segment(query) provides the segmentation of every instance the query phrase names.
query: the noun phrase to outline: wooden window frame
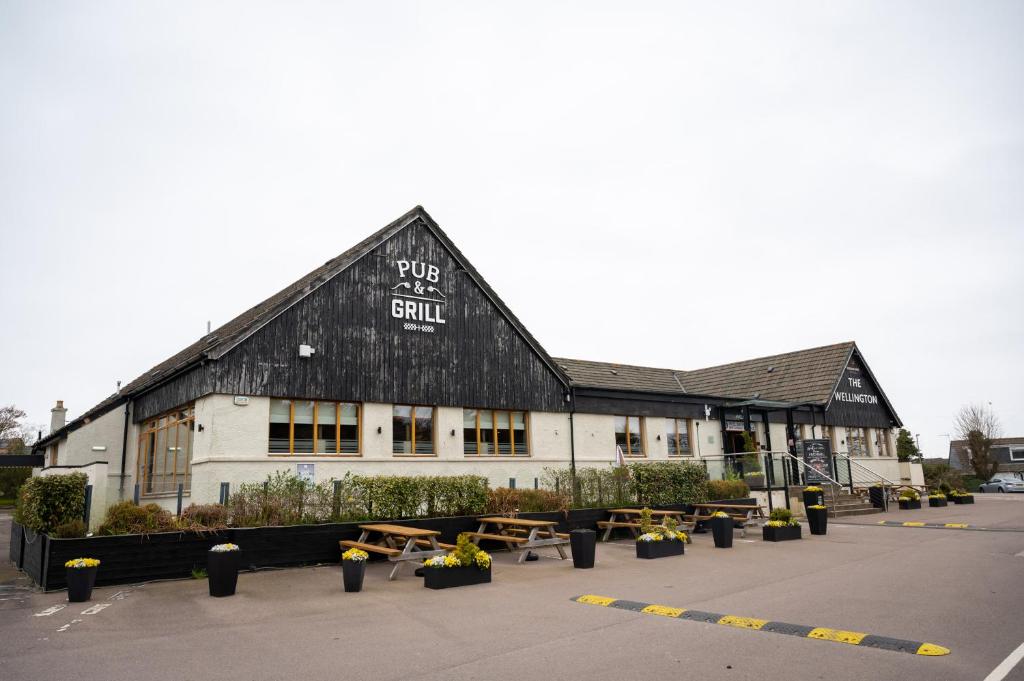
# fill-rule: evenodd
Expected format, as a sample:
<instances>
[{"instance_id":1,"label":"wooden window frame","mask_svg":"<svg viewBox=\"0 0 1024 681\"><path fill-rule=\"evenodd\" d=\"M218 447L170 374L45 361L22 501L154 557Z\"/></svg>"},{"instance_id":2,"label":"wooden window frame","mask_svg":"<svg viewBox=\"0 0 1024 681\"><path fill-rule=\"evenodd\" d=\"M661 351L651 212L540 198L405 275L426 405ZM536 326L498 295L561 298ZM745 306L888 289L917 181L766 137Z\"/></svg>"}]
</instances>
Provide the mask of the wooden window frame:
<instances>
[{"instance_id":1,"label":"wooden window frame","mask_svg":"<svg viewBox=\"0 0 1024 681\"><path fill-rule=\"evenodd\" d=\"M187 453L188 458L181 478L184 494L191 494L191 462L194 445L195 421L195 404L190 403L149 418L144 421L138 437L136 456L136 481L139 486L140 498L164 497L176 495L179 478L177 467L180 446L179 442L180 426L185 425L193 433L192 442ZM166 477L168 456L167 451L170 447L169 433L173 430L174 436L171 484L171 490L147 491L147 487L155 476L157 470L162 472L161 477ZM159 440L159 431L164 431L164 449L161 468L157 468L157 453L149 451ZM177 418L181 412L187 412L186 418ZM148 464L152 454L152 468Z\"/></svg>"},{"instance_id":2,"label":"wooden window frame","mask_svg":"<svg viewBox=\"0 0 1024 681\"><path fill-rule=\"evenodd\" d=\"M420 458L436 458L438 455L437 448L437 411L436 407L426 405L392 404L392 429L394 422L394 407L410 407L410 414L411 432L412 436L411 443L410 452L394 452L394 434L392 431L392 456L397 457ZM422 409L429 409L431 413L431 439L432 449L431 453L416 453L416 430L415 425L417 408Z\"/></svg>"},{"instance_id":3,"label":"wooden window frame","mask_svg":"<svg viewBox=\"0 0 1024 681\"><path fill-rule=\"evenodd\" d=\"M625 419L626 448L631 450L629 443L631 431L629 425L631 417L638 419L638 425L640 437L640 444L641 452L638 454L634 454L629 451L623 451L623 456L627 458L647 458L647 449L645 421L645 417L641 416L617 415L617 416Z\"/></svg>"},{"instance_id":4,"label":"wooden window frame","mask_svg":"<svg viewBox=\"0 0 1024 681\"><path fill-rule=\"evenodd\" d=\"M475 453L465 453L465 442L463 448L465 457L496 458L526 458L532 456L530 423L529 412L524 410L504 410L492 409L464 408L463 425L465 431L465 410L472 409L475 413L475 426L476 444ZM482 445L480 419L482 411L490 412L492 424L491 428L494 447L494 453L488 454L482 452ZM500 413L506 415L510 433L509 454L501 454L498 450L498 422L497 417ZM524 428L523 435L526 446L526 452L520 455L515 452L516 439L511 416L516 413L521 413L523 417Z\"/></svg>"},{"instance_id":5,"label":"wooden window frame","mask_svg":"<svg viewBox=\"0 0 1024 681\"><path fill-rule=\"evenodd\" d=\"M295 453L295 404L300 398L271 398L279 400L287 400L289 404L288 452L268 452L269 457L308 457L353 458L362 456L363 432L363 404L359 402L352 402L329 400L320 400L301 398L301 401L309 401L313 403L312 438L312 452ZM320 406L334 404L335 422L334 452L318 452L318 419ZM356 452L341 452L340 445L340 433L341 427L340 418L342 405L352 405L356 407L357 430L356 435Z\"/></svg>"},{"instance_id":6,"label":"wooden window frame","mask_svg":"<svg viewBox=\"0 0 1024 681\"><path fill-rule=\"evenodd\" d=\"M693 428L692 419L687 417L668 417L673 423L674 434L670 437L675 441L676 454L669 451L668 456L671 458L694 458L693 435ZM686 453L679 453L681 449L679 442L679 437L680 433L679 426L679 421L685 421L687 440L689 444L689 451Z\"/></svg>"}]
</instances>

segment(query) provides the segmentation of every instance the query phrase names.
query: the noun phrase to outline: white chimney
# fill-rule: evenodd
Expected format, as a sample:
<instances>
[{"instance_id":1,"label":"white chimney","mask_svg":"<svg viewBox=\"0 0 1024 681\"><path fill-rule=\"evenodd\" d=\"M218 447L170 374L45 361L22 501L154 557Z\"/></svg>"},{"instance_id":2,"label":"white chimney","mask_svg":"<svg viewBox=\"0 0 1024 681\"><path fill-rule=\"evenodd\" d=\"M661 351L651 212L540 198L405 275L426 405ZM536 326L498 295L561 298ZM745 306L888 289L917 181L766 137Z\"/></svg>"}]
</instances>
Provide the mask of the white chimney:
<instances>
[{"instance_id":1,"label":"white chimney","mask_svg":"<svg viewBox=\"0 0 1024 681\"><path fill-rule=\"evenodd\" d=\"M54 432L65 426L66 418L67 409L64 407L63 400L57 400L56 405L51 411L50 433Z\"/></svg>"}]
</instances>

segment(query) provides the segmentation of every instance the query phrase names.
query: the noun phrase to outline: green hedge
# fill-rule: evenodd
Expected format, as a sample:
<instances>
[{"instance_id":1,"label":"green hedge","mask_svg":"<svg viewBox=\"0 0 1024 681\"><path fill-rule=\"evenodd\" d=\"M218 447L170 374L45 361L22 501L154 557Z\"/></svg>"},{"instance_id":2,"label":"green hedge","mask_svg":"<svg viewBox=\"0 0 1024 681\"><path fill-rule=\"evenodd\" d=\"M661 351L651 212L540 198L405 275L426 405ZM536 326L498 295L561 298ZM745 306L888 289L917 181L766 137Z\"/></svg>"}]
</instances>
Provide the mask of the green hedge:
<instances>
[{"instance_id":1,"label":"green hedge","mask_svg":"<svg viewBox=\"0 0 1024 681\"><path fill-rule=\"evenodd\" d=\"M630 464L624 467L594 468L579 468L574 478L570 469L545 469L543 481L546 488L561 493L569 489L572 496L571 508L596 508L627 505L664 505L706 502L708 498L707 475L705 468L700 464L689 462L664 461Z\"/></svg>"},{"instance_id":2,"label":"green hedge","mask_svg":"<svg viewBox=\"0 0 1024 681\"><path fill-rule=\"evenodd\" d=\"M31 477L32 470L31 467L0 467L0 498L16 498L19 490L23 483Z\"/></svg>"},{"instance_id":3,"label":"green hedge","mask_svg":"<svg viewBox=\"0 0 1024 681\"><path fill-rule=\"evenodd\" d=\"M236 527L301 524L338 521L373 520L474 515L486 512L488 497L488 480L481 476L359 476L350 474L339 480L328 480L315 484L307 483L291 473L278 473L259 483L242 483L229 500L228 513L231 525Z\"/></svg>"},{"instance_id":4,"label":"green hedge","mask_svg":"<svg viewBox=\"0 0 1024 681\"><path fill-rule=\"evenodd\" d=\"M83 473L31 477L23 485L19 493L14 517L15 521L27 528L40 532L48 533L69 522L83 518L85 506L85 488L89 478Z\"/></svg>"}]
</instances>

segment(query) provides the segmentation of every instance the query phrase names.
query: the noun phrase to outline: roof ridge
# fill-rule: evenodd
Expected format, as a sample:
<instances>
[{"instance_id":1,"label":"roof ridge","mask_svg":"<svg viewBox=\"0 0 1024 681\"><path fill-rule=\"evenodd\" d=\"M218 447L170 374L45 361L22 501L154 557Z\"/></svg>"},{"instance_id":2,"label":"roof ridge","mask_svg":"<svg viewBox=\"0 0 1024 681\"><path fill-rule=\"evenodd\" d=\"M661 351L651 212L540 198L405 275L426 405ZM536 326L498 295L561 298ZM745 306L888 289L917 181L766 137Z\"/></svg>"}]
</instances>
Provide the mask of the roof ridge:
<instances>
[{"instance_id":1,"label":"roof ridge","mask_svg":"<svg viewBox=\"0 0 1024 681\"><path fill-rule=\"evenodd\" d=\"M741 360L687 370L683 370L687 373L693 373L703 371L728 367L753 362L778 358L816 351L844 347L848 349L855 346L855 341L846 341L842 342L802 349L786 352L767 355Z\"/></svg>"}]
</instances>

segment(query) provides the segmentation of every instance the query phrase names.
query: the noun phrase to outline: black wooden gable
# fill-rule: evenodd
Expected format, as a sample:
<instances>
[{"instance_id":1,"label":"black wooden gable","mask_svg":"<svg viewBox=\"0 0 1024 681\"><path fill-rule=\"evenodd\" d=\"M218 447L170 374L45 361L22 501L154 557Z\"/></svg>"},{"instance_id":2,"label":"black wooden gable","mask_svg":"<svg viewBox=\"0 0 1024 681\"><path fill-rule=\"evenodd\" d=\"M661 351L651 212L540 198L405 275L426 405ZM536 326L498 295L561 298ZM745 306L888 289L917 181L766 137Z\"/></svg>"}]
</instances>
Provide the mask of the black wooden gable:
<instances>
[{"instance_id":1,"label":"black wooden gable","mask_svg":"<svg viewBox=\"0 0 1024 681\"><path fill-rule=\"evenodd\" d=\"M902 423L856 346L853 346L826 406L825 419L828 424L881 428L900 427Z\"/></svg>"},{"instance_id":2,"label":"black wooden gable","mask_svg":"<svg viewBox=\"0 0 1024 681\"><path fill-rule=\"evenodd\" d=\"M319 272L241 332L216 344L201 367L138 400L137 420L208 392L218 393L375 402L557 411L567 410L568 379L423 209L419 207L361 244L360 252L347 251L338 267ZM313 349L311 357L299 357L303 344Z\"/></svg>"}]
</instances>

